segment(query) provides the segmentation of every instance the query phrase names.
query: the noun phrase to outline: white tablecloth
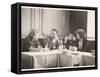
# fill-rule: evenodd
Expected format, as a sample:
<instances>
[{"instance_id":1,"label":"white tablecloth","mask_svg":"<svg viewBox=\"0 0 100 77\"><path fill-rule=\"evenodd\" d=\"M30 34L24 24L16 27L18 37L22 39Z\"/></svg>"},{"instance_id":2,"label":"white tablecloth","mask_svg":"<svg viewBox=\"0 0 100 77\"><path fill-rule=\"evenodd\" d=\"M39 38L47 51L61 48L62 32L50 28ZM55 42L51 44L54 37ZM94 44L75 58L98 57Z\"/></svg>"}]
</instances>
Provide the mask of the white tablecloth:
<instances>
[{"instance_id":1,"label":"white tablecloth","mask_svg":"<svg viewBox=\"0 0 100 77\"><path fill-rule=\"evenodd\" d=\"M82 66L91 65L95 65L95 56L94 56L90 53L86 52L82 52L76 51L78 52L69 51L65 52L67 51L62 51L61 55L60 53L60 58L61 64L60 62L61 66L65 67L77 65Z\"/></svg>"},{"instance_id":2,"label":"white tablecloth","mask_svg":"<svg viewBox=\"0 0 100 77\"><path fill-rule=\"evenodd\" d=\"M47 51L43 52L45 51L40 52L42 51L36 52L22 52L22 55L20 56L27 55L33 57L33 62L34 60L33 64L33 68L46 68L61 67L68 67L76 65L84 66L87 65L95 65L95 58L91 53L83 52L77 52L79 51L75 52L71 51L64 49L66 50L55 50Z\"/></svg>"},{"instance_id":3,"label":"white tablecloth","mask_svg":"<svg viewBox=\"0 0 100 77\"><path fill-rule=\"evenodd\" d=\"M33 59L34 63L33 61L33 67L36 68L46 68L57 67L58 65L58 61L59 63L58 57L59 55L58 54L62 53L57 50L52 50L54 51L40 52L22 52L22 56L25 55L27 55L33 57L34 61Z\"/></svg>"}]
</instances>

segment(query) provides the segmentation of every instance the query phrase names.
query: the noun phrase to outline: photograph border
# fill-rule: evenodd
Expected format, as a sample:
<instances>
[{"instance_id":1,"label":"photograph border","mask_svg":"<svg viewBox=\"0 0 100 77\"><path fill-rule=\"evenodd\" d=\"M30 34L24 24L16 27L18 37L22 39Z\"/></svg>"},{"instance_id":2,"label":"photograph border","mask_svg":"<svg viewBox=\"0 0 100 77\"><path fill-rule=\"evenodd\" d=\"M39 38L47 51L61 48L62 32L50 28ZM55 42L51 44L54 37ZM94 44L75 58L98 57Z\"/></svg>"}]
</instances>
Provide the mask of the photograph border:
<instances>
[{"instance_id":1,"label":"photograph border","mask_svg":"<svg viewBox=\"0 0 100 77\"><path fill-rule=\"evenodd\" d=\"M34 73L50 72L56 72L67 71L71 71L84 70L88 70L97 69L98 67L98 38L97 40L98 36L98 29L97 31L98 27L98 23L97 25L98 21L98 17L97 19L98 15L98 9L97 7L93 7L77 6L61 5L45 4L28 3L19 3L21 2L10 5L13 7L11 7L11 28L12 28L11 31L11 38L15 40L13 42L12 40L11 47L11 71L18 74ZM21 71L21 6L34 7L42 7L47 8L45 7L52 8L56 8L69 9L73 9L88 10L94 10L95 12L95 51L96 49L95 56L95 67L88 67L72 68L68 68L54 69L38 70L33 70ZM16 14L13 13L17 12L16 13ZM13 28L12 26L14 26Z\"/></svg>"}]
</instances>

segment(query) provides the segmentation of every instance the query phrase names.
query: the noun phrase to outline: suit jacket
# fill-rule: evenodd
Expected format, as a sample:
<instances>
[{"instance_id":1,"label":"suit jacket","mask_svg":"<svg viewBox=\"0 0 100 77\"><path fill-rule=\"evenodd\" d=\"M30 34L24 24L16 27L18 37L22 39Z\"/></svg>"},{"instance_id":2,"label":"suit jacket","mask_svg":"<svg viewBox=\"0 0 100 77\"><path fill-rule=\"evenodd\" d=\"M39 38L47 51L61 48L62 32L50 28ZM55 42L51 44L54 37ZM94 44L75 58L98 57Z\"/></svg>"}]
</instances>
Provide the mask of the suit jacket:
<instances>
[{"instance_id":1,"label":"suit jacket","mask_svg":"<svg viewBox=\"0 0 100 77\"><path fill-rule=\"evenodd\" d=\"M34 40L33 42L31 41L30 40L27 36L26 38L21 39L21 51L24 52L29 51L29 49L32 45L34 48L37 48L40 43L39 44L39 40Z\"/></svg>"},{"instance_id":2,"label":"suit jacket","mask_svg":"<svg viewBox=\"0 0 100 77\"><path fill-rule=\"evenodd\" d=\"M28 38L22 38L21 41L21 52L24 52L29 51L29 47L31 46L30 42Z\"/></svg>"},{"instance_id":3,"label":"suit jacket","mask_svg":"<svg viewBox=\"0 0 100 77\"><path fill-rule=\"evenodd\" d=\"M78 51L80 51L89 52L90 50L88 48L89 43L88 45L89 42L87 41L89 40L83 39L82 46L82 48L79 48L79 42L80 41L76 40L76 45L78 49Z\"/></svg>"},{"instance_id":4,"label":"suit jacket","mask_svg":"<svg viewBox=\"0 0 100 77\"><path fill-rule=\"evenodd\" d=\"M48 48L51 50L53 50L55 46L55 49L58 49L59 45L59 43L57 39L54 43L53 40L56 38L50 37L49 36Z\"/></svg>"}]
</instances>

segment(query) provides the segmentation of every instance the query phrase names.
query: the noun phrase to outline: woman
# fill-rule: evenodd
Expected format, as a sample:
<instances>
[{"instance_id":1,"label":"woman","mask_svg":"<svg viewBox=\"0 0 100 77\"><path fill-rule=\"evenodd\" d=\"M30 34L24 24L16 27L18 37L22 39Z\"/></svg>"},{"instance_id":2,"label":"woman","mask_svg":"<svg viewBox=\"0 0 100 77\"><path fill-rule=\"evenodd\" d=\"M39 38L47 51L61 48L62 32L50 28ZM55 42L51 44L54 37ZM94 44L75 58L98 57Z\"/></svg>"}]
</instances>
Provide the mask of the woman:
<instances>
[{"instance_id":1,"label":"woman","mask_svg":"<svg viewBox=\"0 0 100 77\"><path fill-rule=\"evenodd\" d=\"M72 34L67 34L69 35L65 36L64 40L64 44L67 49L74 50L75 46L76 48L76 42L75 44L76 40L76 39L74 35Z\"/></svg>"},{"instance_id":2,"label":"woman","mask_svg":"<svg viewBox=\"0 0 100 77\"><path fill-rule=\"evenodd\" d=\"M85 52L89 51L88 48L88 42L86 38L86 34L84 30L82 29L77 29L79 30L75 30L77 31L75 32L77 40L76 43L77 46L79 51L87 51Z\"/></svg>"}]
</instances>

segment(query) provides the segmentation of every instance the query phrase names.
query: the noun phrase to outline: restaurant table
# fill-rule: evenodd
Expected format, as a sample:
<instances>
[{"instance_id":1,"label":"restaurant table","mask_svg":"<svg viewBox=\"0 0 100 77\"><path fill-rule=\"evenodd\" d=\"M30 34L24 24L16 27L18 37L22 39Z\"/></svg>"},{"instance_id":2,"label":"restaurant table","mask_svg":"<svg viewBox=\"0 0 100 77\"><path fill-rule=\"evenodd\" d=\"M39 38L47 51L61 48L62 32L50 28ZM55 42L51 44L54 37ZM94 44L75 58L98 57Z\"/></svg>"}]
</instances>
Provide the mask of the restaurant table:
<instances>
[{"instance_id":1,"label":"restaurant table","mask_svg":"<svg viewBox=\"0 0 100 77\"><path fill-rule=\"evenodd\" d=\"M49 50L45 51L47 50L43 51L45 50L40 50L37 52L38 51L34 52L36 51L32 52L34 51L28 52L21 52L21 63L22 69L28 69L29 66L29 69L32 68L30 69L35 68L35 69L38 68L48 68L63 67L67 67L80 66L95 65L95 56L94 56L90 53L87 52L73 51L65 49L61 49L63 50Z\"/></svg>"},{"instance_id":2,"label":"restaurant table","mask_svg":"<svg viewBox=\"0 0 100 77\"><path fill-rule=\"evenodd\" d=\"M52 68L52 67L57 67L59 63L59 60L58 60L59 59L58 56L61 52L59 52L58 50L51 50L51 51L46 51L46 52L23 52L21 53L21 56L27 55L26 56L30 56L32 61L32 63L30 62L30 64L28 64L32 66L32 68ZM27 64L27 62L26 63L24 62L25 59L24 59L24 57L22 57L21 61L22 61L22 64L21 65L23 66L24 65ZM23 68L25 68L24 66ZM26 66L28 66L26 65ZM28 60L28 59L27 59ZM29 61L28 61L29 62ZM23 62L24 62L24 63ZM32 63L33 63L33 64ZM32 65L31 64L32 64Z\"/></svg>"},{"instance_id":3,"label":"restaurant table","mask_svg":"<svg viewBox=\"0 0 100 77\"><path fill-rule=\"evenodd\" d=\"M88 52L72 51L68 50L64 50L60 51L62 52L60 55L60 66L66 67L71 66L86 66L95 65L95 56Z\"/></svg>"}]
</instances>

